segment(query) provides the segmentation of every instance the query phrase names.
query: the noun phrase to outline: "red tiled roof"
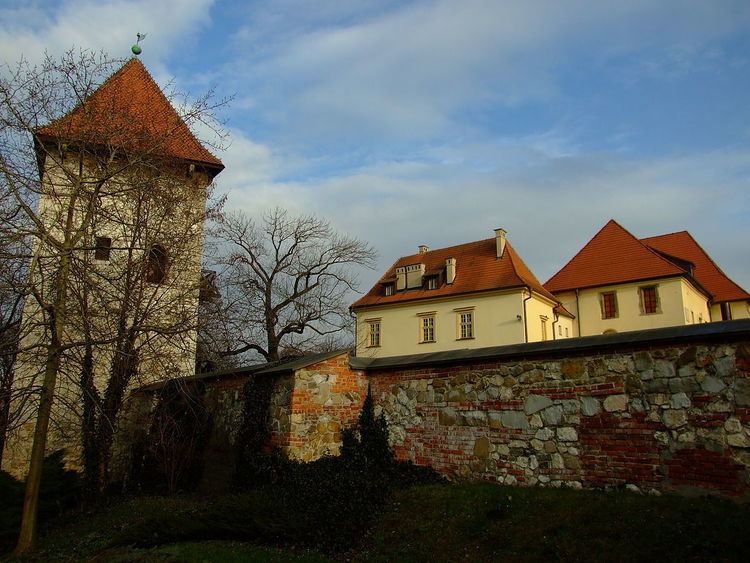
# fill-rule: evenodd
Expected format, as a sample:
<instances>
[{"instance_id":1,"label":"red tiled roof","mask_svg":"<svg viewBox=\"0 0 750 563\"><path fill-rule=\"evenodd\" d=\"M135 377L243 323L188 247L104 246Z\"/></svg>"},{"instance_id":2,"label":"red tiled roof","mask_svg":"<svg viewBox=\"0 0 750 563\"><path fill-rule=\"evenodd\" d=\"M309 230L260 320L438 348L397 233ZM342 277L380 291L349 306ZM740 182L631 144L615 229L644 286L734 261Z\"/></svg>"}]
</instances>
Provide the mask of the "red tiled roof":
<instances>
[{"instance_id":1,"label":"red tiled roof","mask_svg":"<svg viewBox=\"0 0 750 563\"><path fill-rule=\"evenodd\" d=\"M615 284L662 277L686 275L687 272L643 243L615 221L610 220L567 264L544 284L545 288L554 293L569 290Z\"/></svg>"},{"instance_id":2,"label":"red tiled roof","mask_svg":"<svg viewBox=\"0 0 750 563\"><path fill-rule=\"evenodd\" d=\"M370 306L380 305L493 290L527 286L536 292L554 301L557 301L542 285L529 269L510 244L506 243L505 251L502 258L496 259L496 238L492 238L407 256L397 260L380 279L371 290L352 305L352 309ZM456 277L452 284L443 283L436 289L432 290L421 288L395 292L389 296L384 295L382 284L395 278L396 268L416 264L425 264L425 272L436 272L444 270L446 258L456 258Z\"/></svg>"},{"instance_id":3,"label":"red tiled roof","mask_svg":"<svg viewBox=\"0 0 750 563\"><path fill-rule=\"evenodd\" d=\"M222 170L224 165L198 141L178 114L142 63L134 57L126 63L81 104L65 116L38 130L38 135L76 143L97 145L108 144L130 149L137 147L150 149L154 147L155 153L204 164Z\"/></svg>"},{"instance_id":4,"label":"red tiled roof","mask_svg":"<svg viewBox=\"0 0 750 563\"><path fill-rule=\"evenodd\" d=\"M673 233L641 239L643 243L656 250L694 264L693 276L700 284L712 294L714 302L732 301L750 299L750 294L734 282L726 275L687 231Z\"/></svg>"}]
</instances>

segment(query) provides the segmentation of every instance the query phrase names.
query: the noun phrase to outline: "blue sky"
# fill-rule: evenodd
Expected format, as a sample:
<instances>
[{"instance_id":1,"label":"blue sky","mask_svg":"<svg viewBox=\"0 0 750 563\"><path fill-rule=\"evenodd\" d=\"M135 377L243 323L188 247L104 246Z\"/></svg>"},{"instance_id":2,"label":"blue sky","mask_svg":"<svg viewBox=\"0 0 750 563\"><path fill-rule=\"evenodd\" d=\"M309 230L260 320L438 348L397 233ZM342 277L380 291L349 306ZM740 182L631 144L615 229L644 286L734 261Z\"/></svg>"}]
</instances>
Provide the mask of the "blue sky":
<instances>
[{"instance_id":1,"label":"blue sky","mask_svg":"<svg viewBox=\"0 0 750 563\"><path fill-rule=\"evenodd\" d=\"M172 81L195 96L212 87L218 96L235 96L224 113L233 143L220 154L228 168L219 178L220 189L229 192L229 206L257 214L276 204L329 217L338 228L369 241L379 250L381 271L399 256L415 252L418 243L438 247L489 237L499 225L543 282L557 270L611 217L640 237L688 229L733 279L750 290L750 2L746 0L504 1L270 0L259 2L69 0L49 3L5 1L0 8L0 59L11 62L22 55L37 61L45 49L54 54L73 46L105 50L115 56L127 56L137 30L148 33L141 58L160 82ZM364 285L373 282L379 272L363 273Z\"/></svg>"}]
</instances>

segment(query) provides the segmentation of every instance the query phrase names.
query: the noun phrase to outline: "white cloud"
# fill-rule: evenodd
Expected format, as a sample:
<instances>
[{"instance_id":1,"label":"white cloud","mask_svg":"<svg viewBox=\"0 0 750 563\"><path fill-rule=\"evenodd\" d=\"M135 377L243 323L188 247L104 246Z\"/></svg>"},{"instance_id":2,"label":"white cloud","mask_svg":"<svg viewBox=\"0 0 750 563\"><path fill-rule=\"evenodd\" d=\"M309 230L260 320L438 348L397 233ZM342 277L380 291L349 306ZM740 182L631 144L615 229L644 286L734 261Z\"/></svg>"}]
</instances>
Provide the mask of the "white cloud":
<instances>
[{"instance_id":1,"label":"white cloud","mask_svg":"<svg viewBox=\"0 0 750 563\"><path fill-rule=\"evenodd\" d=\"M750 235L736 232L737 222L725 220L734 215L738 222L750 215L750 203L745 195L750 188L750 179L742 173L750 167L750 150L729 150L641 160L627 160L614 155L581 153L569 157L539 150L531 140L528 145L513 145L509 141L484 147L485 154L494 153L499 160L524 155L523 164L512 168L497 168L488 172L465 166L463 149L445 147L439 151L443 157L452 153L455 164L436 161L430 162L375 163L354 173L306 182L275 182L270 178L234 188L228 205L254 214L277 204L298 212L314 212L332 219L339 229L374 243L381 255L379 270L386 268L396 257L414 252L419 243L435 248L493 236L492 230L500 225L509 231L510 240L543 282L559 268L610 218L615 218L638 237L688 229L737 282L750 288L750 267L746 259ZM380 272L368 274L367 283L373 282ZM473 154L478 149L474 146L466 152Z\"/></svg>"},{"instance_id":2,"label":"white cloud","mask_svg":"<svg viewBox=\"0 0 750 563\"><path fill-rule=\"evenodd\" d=\"M104 50L112 56L128 57L137 32L145 32L149 36L143 41L144 61L154 65L160 65L166 55L183 41L188 41L190 33L209 21L208 12L213 0L167 0L155 2L148 0L119 0L109 1L87 0L70 0L61 4L36 5L32 6L22 5L0 8L0 60L11 64L23 57L32 62L39 62L46 51L53 55L58 55L73 47L94 50Z\"/></svg>"},{"instance_id":3,"label":"white cloud","mask_svg":"<svg viewBox=\"0 0 750 563\"><path fill-rule=\"evenodd\" d=\"M264 99L265 116L307 138L349 136L365 133L390 138L430 138L465 120L461 111L497 104L513 106L531 101L544 101L558 95L558 69L562 63L605 61L614 58L627 61L632 54L654 49L666 52L648 59L644 64L670 67L670 72L686 72L693 53L701 52L704 65L720 55L705 46L713 40L735 32L750 23L750 5L740 0L708 2L697 0L634 0L623 2L545 0L541 1L437 0L398 5L381 13L365 9L359 19L349 13L337 18L325 11L311 24L288 12L288 2L276 2L253 14L259 21L258 27L249 24L235 37L240 58L227 67L225 75L228 80L250 79ZM282 34L283 40L274 41L272 36L262 24ZM288 29L280 25L287 13L292 22ZM271 103L283 98L282 107Z\"/></svg>"}]
</instances>

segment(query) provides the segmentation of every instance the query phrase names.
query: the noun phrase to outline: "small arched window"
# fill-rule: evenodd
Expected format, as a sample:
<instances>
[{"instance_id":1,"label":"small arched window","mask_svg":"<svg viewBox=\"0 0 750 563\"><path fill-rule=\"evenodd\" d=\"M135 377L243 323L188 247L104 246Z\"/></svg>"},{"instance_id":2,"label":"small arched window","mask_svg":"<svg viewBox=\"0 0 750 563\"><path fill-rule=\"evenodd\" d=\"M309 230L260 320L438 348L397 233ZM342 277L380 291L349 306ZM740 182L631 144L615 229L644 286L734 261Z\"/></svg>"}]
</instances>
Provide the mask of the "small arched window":
<instances>
[{"instance_id":1,"label":"small arched window","mask_svg":"<svg viewBox=\"0 0 750 563\"><path fill-rule=\"evenodd\" d=\"M163 283L166 277L169 265L169 259L166 250L162 246L157 244L151 247L148 254L146 272L146 281L149 282L159 284Z\"/></svg>"}]
</instances>

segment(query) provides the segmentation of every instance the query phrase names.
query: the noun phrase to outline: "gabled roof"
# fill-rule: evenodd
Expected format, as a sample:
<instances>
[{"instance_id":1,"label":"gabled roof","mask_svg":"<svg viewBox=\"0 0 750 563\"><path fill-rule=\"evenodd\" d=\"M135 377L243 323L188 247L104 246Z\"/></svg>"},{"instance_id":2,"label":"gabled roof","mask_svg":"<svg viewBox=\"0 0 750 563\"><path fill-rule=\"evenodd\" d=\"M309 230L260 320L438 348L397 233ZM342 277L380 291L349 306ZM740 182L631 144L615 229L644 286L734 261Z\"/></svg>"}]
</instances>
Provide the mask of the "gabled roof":
<instances>
[{"instance_id":1,"label":"gabled roof","mask_svg":"<svg viewBox=\"0 0 750 563\"><path fill-rule=\"evenodd\" d=\"M714 302L720 302L750 299L750 294L732 280L726 275L687 231L682 231L673 233L640 239L643 243L656 250L691 263L694 267L692 274L699 283L712 294Z\"/></svg>"},{"instance_id":2,"label":"gabled roof","mask_svg":"<svg viewBox=\"0 0 750 563\"><path fill-rule=\"evenodd\" d=\"M145 67L138 59L132 58L100 86L96 91L69 113L37 131L38 136L52 138L67 142L97 145L109 144L121 146L126 149L155 147L155 153L195 162L220 170L225 166L199 142L178 114Z\"/></svg>"},{"instance_id":3,"label":"gabled roof","mask_svg":"<svg viewBox=\"0 0 750 563\"><path fill-rule=\"evenodd\" d=\"M685 275L689 273L639 240L614 220L610 220L567 264L544 284L547 289L554 293L569 290L609 285L663 277Z\"/></svg>"},{"instance_id":4,"label":"gabled roof","mask_svg":"<svg viewBox=\"0 0 750 563\"><path fill-rule=\"evenodd\" d=\"M391 266L369 292L352 305L352 309L371 306L458 295L491 290L505 289L528 286L534 291L556 302L555 298L545 289L516 252L510 243L506 243L505 250L500 260L496 256L496 238L487 239L411 255L400 258ZM447 258L456 258L456 277L452 284L443 283L436 289L420 288L397 291L392 295L385 297L382 284L396 280L396 268L416 264L424 264L426 273L443 272Z\"/></svg>"}]
</instances>

